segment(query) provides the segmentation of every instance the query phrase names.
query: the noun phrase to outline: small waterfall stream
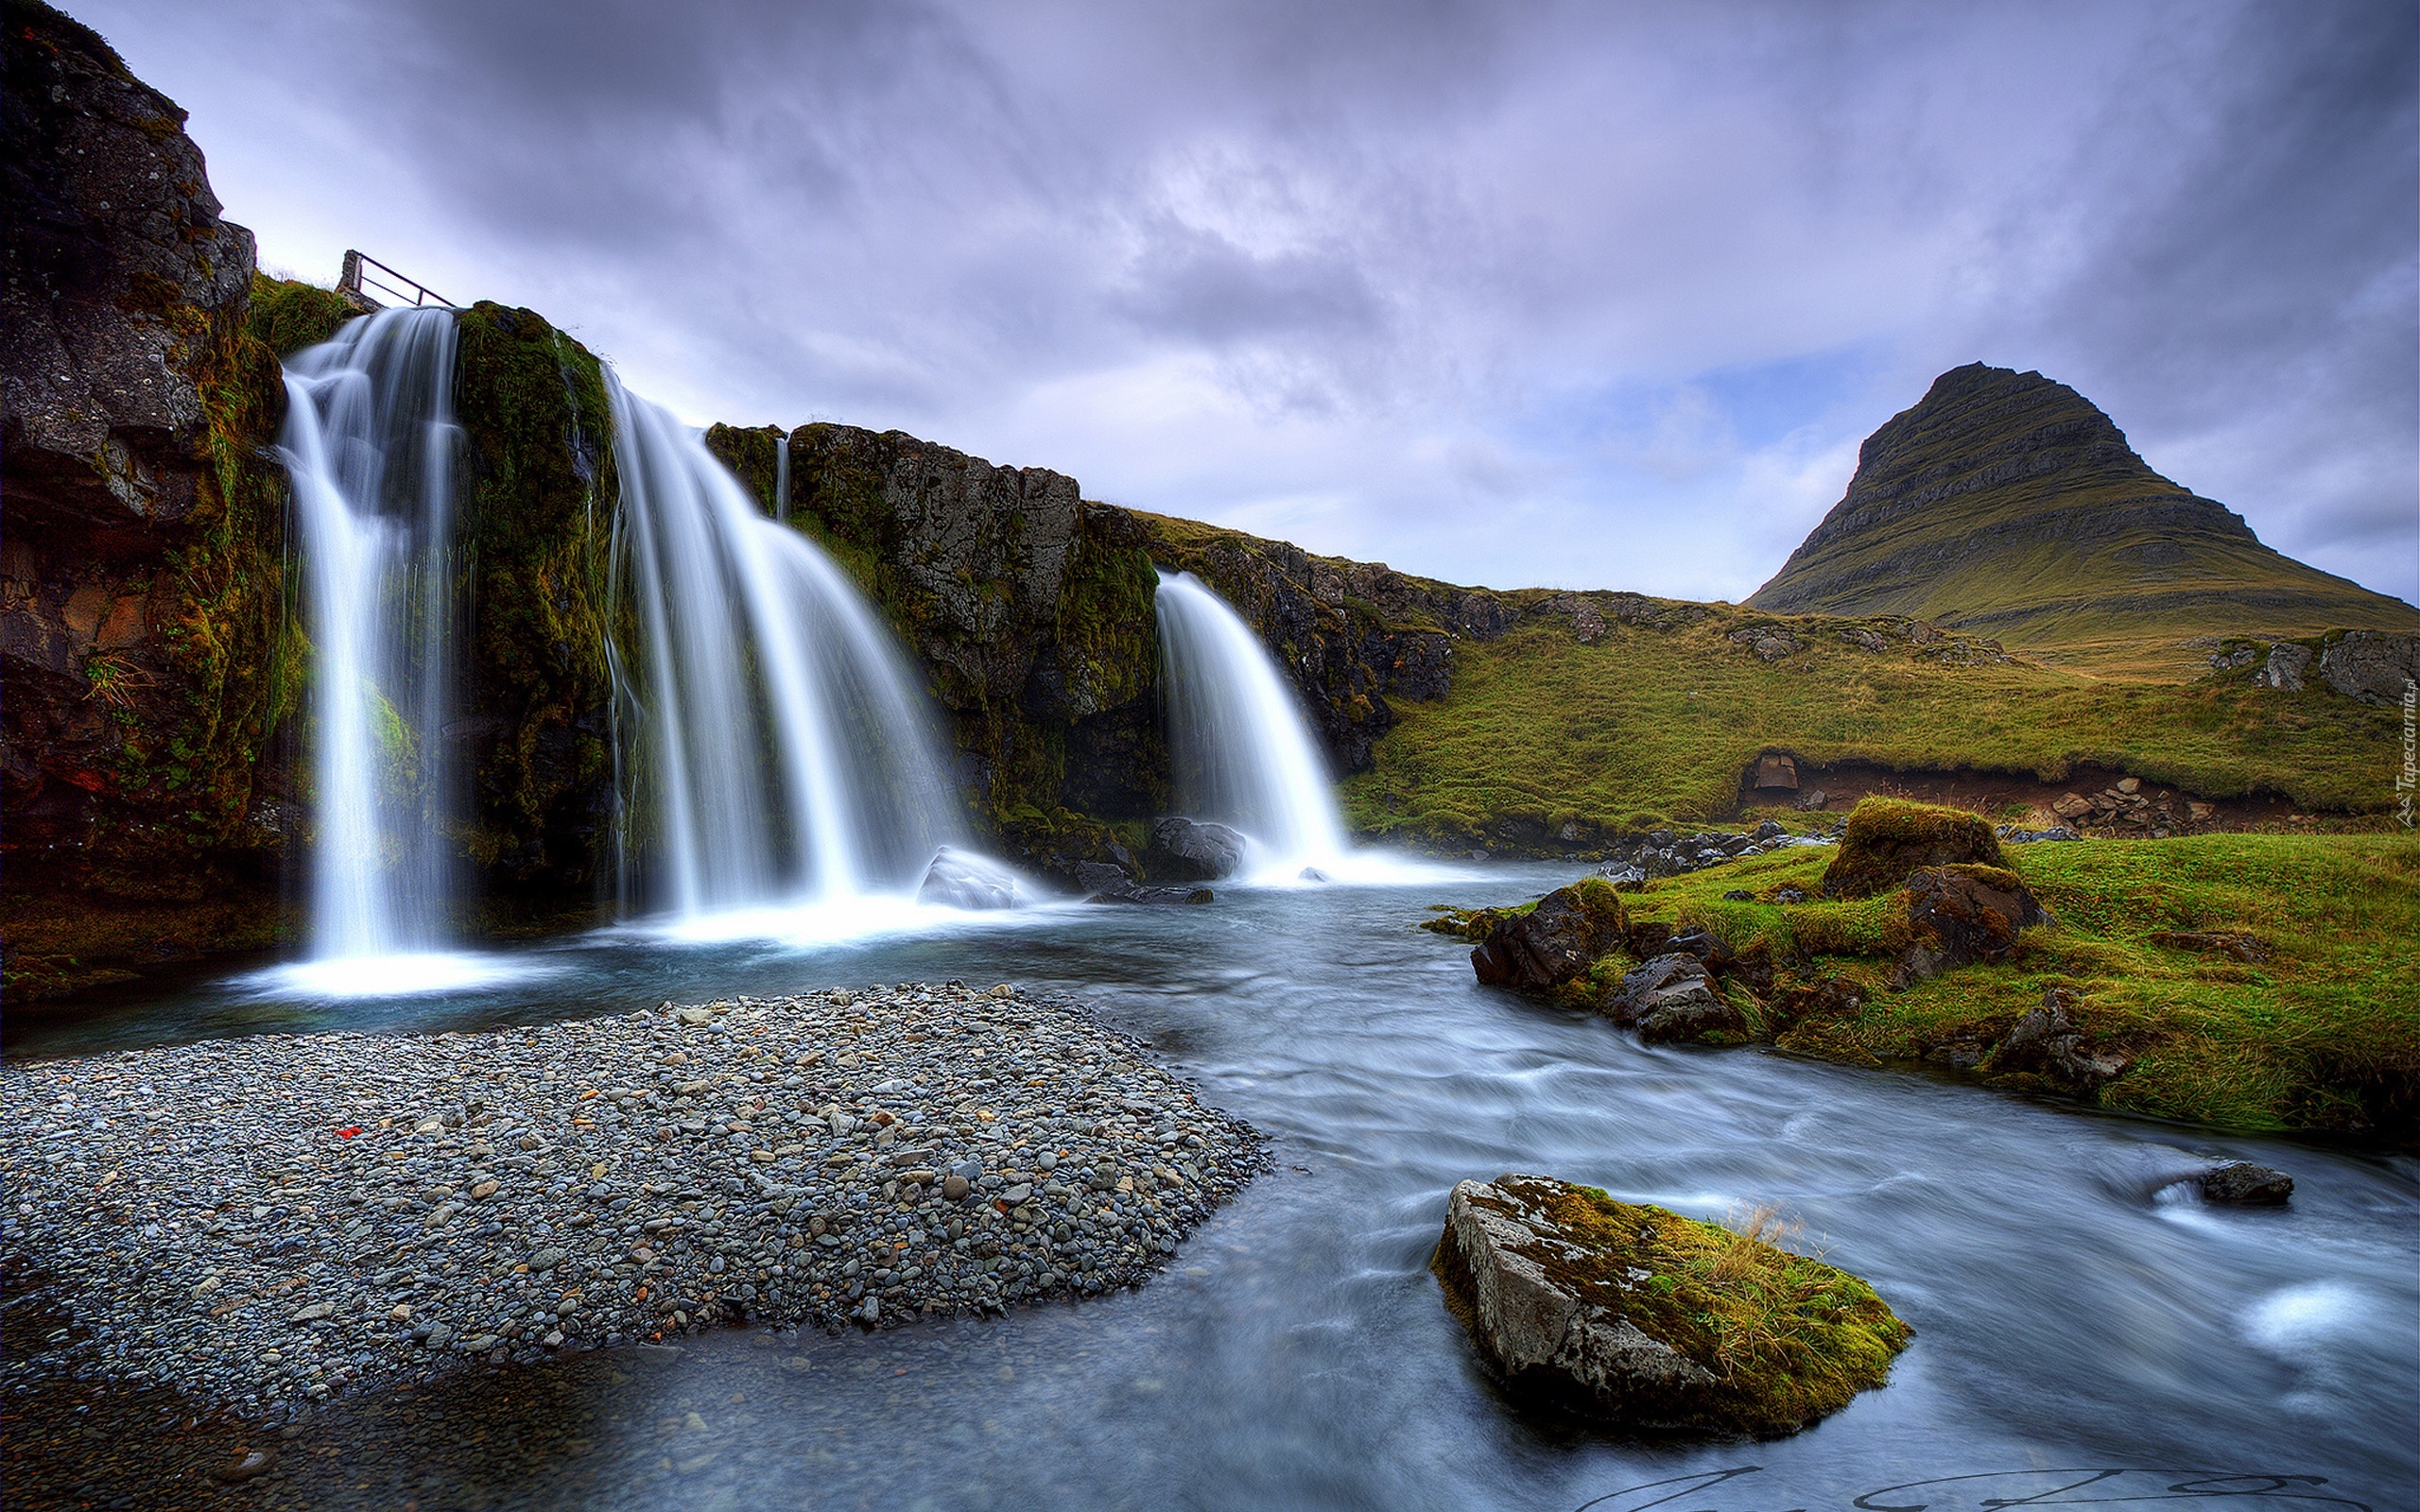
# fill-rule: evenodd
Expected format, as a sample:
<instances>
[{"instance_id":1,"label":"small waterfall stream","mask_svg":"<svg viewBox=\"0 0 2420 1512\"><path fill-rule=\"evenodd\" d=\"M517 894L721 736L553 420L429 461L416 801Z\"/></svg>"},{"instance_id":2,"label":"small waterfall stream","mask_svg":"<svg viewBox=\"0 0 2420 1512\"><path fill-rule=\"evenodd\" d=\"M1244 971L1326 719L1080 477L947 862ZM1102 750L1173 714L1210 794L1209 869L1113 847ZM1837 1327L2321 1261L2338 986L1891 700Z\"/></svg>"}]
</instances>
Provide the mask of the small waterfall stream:
<instances>
[{"instance_id":1,"label":"small waterfall stream","mask_svg":"<svg viewBox=\"0 0 2420 1512\"><path fill-rule=\"evenodd\" d=\"M452 707L454 486L461 437L452 413L455 313L434 309L389 311L347 322L331 340L285 361L289 410L281 439L294 491L305 562L304 617L314 652L311 701L318 829L309 867L308 956L317 964L372 960L432 951L445 943L456 891L448 844L458 815L457 775L446 759L442 733Z\"/></svg>"},{"instance_id":2,"label":"small waterfall stream","mask_svg":"<svg viewBox=\"0 0 2420 1512\"><path fill-rule=\"evenodd\" d=\"M1263 853L1252 859L1252 869L1267 875L1288 875L1305 864L1330 869L1350 850L1329 774L1291 688L1258 637L1214 591L1188 573L1163 574L1155 596L1178 799L1184 813L1229 825L1255 842Z\"/></svg>"},{"instance_id":3,"label":"small waterfall stream","mask_svg":"<svg viewBox=\"0 0 2420 1512\"><path fill-rule=\"evenodd\" d=\"M789 517L789 441L786 433L776 438L776 462L773 496L774 517L777 522L786 524Z\"/></svg>"},{"instance_id":4,"label":"small waterfall stream","mask_svg":"<svg viewBox=\"0 0 2420 1512\"><path fill-rule=\"evenodd\" d=\"M609 374L622 495L615 549L616 571L638 610L641 653L629 692L637 709L634 809L648 909L687 917L737 908L843 902L877 893L909 894L939 846L963 840L926 709L902 655L851 581L822 552L790 528L765 518L745 488L666 410L631 393Z\"/></svg>"}]
</instances>

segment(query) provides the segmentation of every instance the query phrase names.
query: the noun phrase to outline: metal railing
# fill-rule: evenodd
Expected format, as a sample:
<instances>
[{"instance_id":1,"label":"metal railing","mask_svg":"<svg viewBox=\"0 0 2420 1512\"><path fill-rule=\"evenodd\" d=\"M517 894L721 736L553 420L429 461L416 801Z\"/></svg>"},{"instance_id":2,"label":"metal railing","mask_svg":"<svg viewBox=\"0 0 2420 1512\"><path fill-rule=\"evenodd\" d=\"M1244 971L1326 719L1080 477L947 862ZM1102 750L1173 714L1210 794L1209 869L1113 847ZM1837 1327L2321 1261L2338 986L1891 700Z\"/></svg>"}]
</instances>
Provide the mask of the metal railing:
<instances>
[{"instance_id":1,"label":"metal railing","mask_svg":"<svg viewBox=\"0 0 2420 1512\"><path fill-rule=\"evenodd\" d=\"M387 303L374 296L384 295L394 303L407 303L414 308L428 305L454 308L453 302L394 268L357 250L347 249L337 290L372 308L385 308Z\"/></svg>"}]
</instances>

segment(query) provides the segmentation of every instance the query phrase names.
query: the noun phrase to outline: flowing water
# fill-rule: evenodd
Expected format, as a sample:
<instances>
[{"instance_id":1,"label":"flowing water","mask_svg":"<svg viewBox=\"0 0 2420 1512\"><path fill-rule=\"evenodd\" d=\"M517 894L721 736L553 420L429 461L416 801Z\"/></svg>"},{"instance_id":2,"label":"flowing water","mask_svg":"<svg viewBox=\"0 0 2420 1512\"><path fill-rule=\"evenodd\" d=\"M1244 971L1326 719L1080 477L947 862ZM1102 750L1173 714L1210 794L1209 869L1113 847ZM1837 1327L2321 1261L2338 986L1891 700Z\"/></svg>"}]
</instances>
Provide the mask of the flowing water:
<instances>
[{"instance_id":1,"label":"flowing water","mask_svg":"<svg viewBox=\"0 0 2420 1512\"><path fill-rule=\"evenodd\" d=\"M2420 1503L2420 1160L2127 1119L1900 1071L1842 1069L1760 1051L1645 1047L1605 1022L1477 986L1462 943L1417 930L1429 902L1508 902L1571 880L1566 867L1490 867L1426 887L1225 888L1210 906L928 917L918 931L834 946L740 940L682 945L626 930L527 952L531 976L514 989L337 1003L207 984L7 1024L12 1057L250 1031L466 1028L726 996L911 979L1008 980L1077 991L1271 1137L1272 1165L1138 1290L990 1319L771 1340L743 1330L491 1374L334 1406L306 1423L273 1477L242 1489L245 1506L683 1508L1519 1508L1695 1512L2034 1505L2410 1508ZM1516 1406L1491 1386L1426 1269L1452 1182L1512 1171L1547 1172L1704 1217L1779 1202L1833 1262L1869 1279L1918 1332L1889 1383L1802 1435L1755 1445L1627 1439ZM2173 1178L2218 1155L2283 1167L2299 1184L2284 1211L2221 1211L2188 1199Z\"/></svg>"},{"instance_id":2,"label":"flowing water","mask_svg":"<svg viewBox=\"0 0 2420 1512\"><path fill-rule=\"evenodd\" d=\"M395 310L346 322L331 341L298 352L285 363L289 407L282 442L294 490L305 570L302 608L313 654L310 697L316 830L309 875L308 954L324 977L339 963L427 954L443 944L455 895L450 842L458 805L458 777L445 758L452 682L454 490L461 436L451 408L456 327L451 310Z\"/></svg>"},{"instance_id":3,"label":"flowing water","mask_svg":"<svg viewBox=\"0 0 2420 1512\"><path fill-rule=\"evenodd\" d=\"M1248 866L1270 876L1290 876L1306 865L1332 871L1350 850L1330 777L1291 688L1254 631L1213 591L1189 573L1162 574L1155 598L1164 669L1163 683L1180 811L1231 826L1256 844Z\"/></svg>"},{"instance_id":4,"label":"flowing water","mask_svg":"<svg viewBox=\"0 0 2420 1512\"><path fill-rule=\"evenodd\" d=\"M789 514L789 440L786 434L776 437L776 466L773 496L774 517L777 522L786 524Z\"/></svg>"},{"instance_id":5,"label":"flowing water","mask_svg":"<svg viewBox=\"0 0 2420 1512\"><path fill-rule=\"evenodd\" d=\"M745 488L667 411L631 393L610 375L620 497L615 561L637 611L640 650L630 683L632 782L625 795L644 893L624 906L695 918L735 908L849 903L869 895L910 893L938 846L960 840L957 803L943 778L928 712L901 653L854 585L822 552L794 531L765 518Z\"/></svg>"}]
</instances>

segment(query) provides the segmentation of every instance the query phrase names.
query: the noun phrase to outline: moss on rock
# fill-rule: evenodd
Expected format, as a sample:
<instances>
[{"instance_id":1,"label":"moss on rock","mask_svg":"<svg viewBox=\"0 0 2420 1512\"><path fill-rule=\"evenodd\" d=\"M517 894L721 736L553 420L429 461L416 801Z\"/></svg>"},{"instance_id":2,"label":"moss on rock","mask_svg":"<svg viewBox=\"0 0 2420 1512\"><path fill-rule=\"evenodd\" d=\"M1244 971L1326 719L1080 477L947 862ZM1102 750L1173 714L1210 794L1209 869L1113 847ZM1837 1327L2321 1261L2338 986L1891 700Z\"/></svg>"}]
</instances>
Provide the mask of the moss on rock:
<instances>
[{"instance_id":1,"label":"moss on rock","mask_svg":"<svg viewBox=\"0 0 2420 1512\"><path fill-rule=\"evenodd\" d=\"M245 320L245 331L281 358L307 347L329 341L339 325L356 313L336 291L298 281L279 279L255 271L251 277L250 304Z\"/></svg>"},{"instance_id":2,"label":"moss on rock","mask_svg":"<svg viewBox=\"0 0 2420 1512\"><path fill-rule=\"evenodd\" d=\"M1445 1230L1432 1263L1451 1309L1512 1389L1627 1426L1772 1436L1797 1432L1844 1405L1858 1392L1881 1386L1913 1332L1860 1278L1772 1243L1788 1234L1770 1209L1746 1215L1735 1229L1702 1222L1656 1207L1617 1201L1601 1190L1534 1176L1505 1175L1489 1184L1463 1182L1453 1193Z\"/></svg>"},{"instance_id":3,"label":"moss on rock","mask_svg":"<svg viewBox=\"0 0 2420 1512\"><path fill-rule=\"evenodd\" d=\"M2006 865L1996 834L1988 820L1969 811L1889 799L1868 798L1859 802L1849 816L1839 850L1822 881L1825 896L1842 899L1867 898L1893 889L1920 868L1973 863L1999 868Z\"/></svg>"}]
</instances>

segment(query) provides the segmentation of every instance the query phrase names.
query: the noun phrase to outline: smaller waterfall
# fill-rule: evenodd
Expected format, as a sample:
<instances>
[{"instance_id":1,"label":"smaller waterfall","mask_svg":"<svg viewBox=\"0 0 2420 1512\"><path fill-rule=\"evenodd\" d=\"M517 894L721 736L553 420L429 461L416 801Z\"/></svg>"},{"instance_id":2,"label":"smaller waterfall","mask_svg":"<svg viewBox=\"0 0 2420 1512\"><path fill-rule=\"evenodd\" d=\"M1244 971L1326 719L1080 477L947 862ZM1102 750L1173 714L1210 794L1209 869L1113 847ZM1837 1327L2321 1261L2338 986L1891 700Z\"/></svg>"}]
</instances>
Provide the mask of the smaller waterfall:
<instances>
[{"instance_id":1,"label":"smaller waterfall","mask_svg":"<svg viewBox=\"0 0 2420 1512\"><path fill-rule=\"evenodd\" d=\"M789 517L789 437L785 433L776 438L776 464L773 494L774 517L777 522L786 524Z\"/></svg>"},{"instance_id":2,"label":"smaller waterfall","mask_svg":"<svg viewBox=\"0 0 2420 1512\"><path fill-rule=\"evenodd\" d=\"M454 483L460 439L451 406L456 327L452 310L395 310L347 322L331 341L297 353L285 363L289 407L281 441L293 487L305 566L303 610L311 643L317 831L309 879L309 956L323 963L425 953L443 943L454 889L448 844L458 799L441 733L450 712Z\"/></svg>"},{"instance_id":3,"label":"smaller waterfall","mask_svg":"<svg viewBox=\"0 0 2420 1512\"><path fill-rule=\"evenodd\" d=\"M1262 848L1253 869L1288 875L1308 864L1329 868L1350 850L1328 772L1293 692L1258 637L1215 592L1189 574L1161 575L1155 599L1163 658L1164 682L1180 805L1187 815L1230 825Z\"/></svg>"},{"instance_id":4,"label":"smaller waterfall","mask_svg":"<svg viewBox=\"0 0 2420 1512\"><path fill-rule=\"evenodd\" d=\"M959 818L923 698L902 654L846 575L803 535L765 518L749 490L668 411L631 393L608 372L622 502L616 524L615 565L637 610L639 655L631 667L633 793L647 907L691 919L712 912L842 902L879 894L910 897L940 846L961 842Z\"/></svg>"}]
</instances>

